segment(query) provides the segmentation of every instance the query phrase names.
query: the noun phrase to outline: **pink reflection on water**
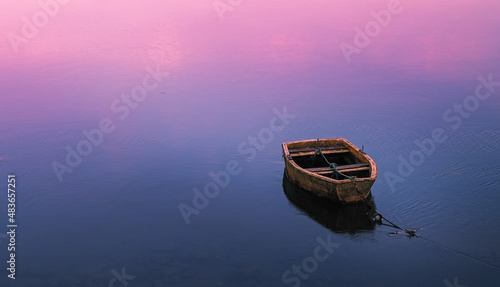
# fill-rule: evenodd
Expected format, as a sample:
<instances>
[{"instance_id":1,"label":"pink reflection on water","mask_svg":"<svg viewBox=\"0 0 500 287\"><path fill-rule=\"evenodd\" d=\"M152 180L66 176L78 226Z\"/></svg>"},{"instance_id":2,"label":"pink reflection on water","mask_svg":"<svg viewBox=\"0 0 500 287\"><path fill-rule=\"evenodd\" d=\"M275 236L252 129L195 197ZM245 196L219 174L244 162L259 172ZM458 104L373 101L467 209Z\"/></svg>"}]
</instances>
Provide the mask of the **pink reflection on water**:
<instances>
[{"instance_id":1,"label":"pink reflection on water","mask_svg":"<svg viewBox=\"0 0 500 287\"><path fill-rule=\"evenodd\" d=\"M228 69L236 70L229 77L265 77L277 80L284 76L310 71L321 65L335 67L333 78L350 74L352 82L360 81L368 73L382 77L387 69L409 77L450 79L471 78L479 71L491 69L492 60L498 61L499 40L496 36L500 30L499 24L500 4L497 0L473 1L401 1L404 11L392 17L391 23L380 32L360 54L354 54L350 66L338 46L342 42L353 44L354 27L362 27L374 19L369 12L386 9L388 1L315 1L308 3L301 1L245 1L227 13L224 22L220 21L210 1L132 1L126 3L115 1L73 1L61 7L57 14L26 43L21 44L17 55L6 36L0 45L0 64L5 67L0 74L5 93L14 96L2 98L4 104L25 103L22 110L19 106L13 110L24 117L36 115L48 117L64 110L71 115L76 109L74 102L105 111L115 97L128 90L143 77L145 66L158 64L172 72L185 73L207 79L214 73L228 73ZM2 1L0 12L3 24L2 36L11 32L21 34L22 17L30 18L42 8L35 2ZM177 99L185 109L198 100L192 98ZM191 86L194 78L182 78L177 84ZM250 74L250 68L264 72L260 74ZM221 99L228 95L212 95ZM14 112L9 108L3 115ZM214 81L223 81L215 76Z\"/></svg>"},{"instance_id":2,"label":"pink reflection on water","mask_svg":"<svg viewBox=\"0 0 500 287\"><path fill-rule=\"evenodd\" d=\"M386 9L388 1L348 2L342 1L316 1L306 5L301 1L253 1L239 5L226 13L226 21L219 23L212 5L179 1L151 1L147 3L136 1L128 2L108 1L73 2L61 6L58 13L26 44L21 44L20 51L22 56L14 54L7 40L0 48L0 61L14 63L22 62L35 63L63 60L72 62L79 59L96 62L107 61L115 63L143 64L147 61L165 61L175 66L180 65L180 54L186 49L194 59L205 58L215 63L234 56L243 61L253 63L255 59L264 61L304 63L317 57L316 53L326 51L332 56L323 61L336 62L344 58L337 44L343 41L352 44L354 36L354 27L362 27L373 19L369 12ZM498 28L497 17L500 7L496 0L478 2L469 1L402 1L403 13L393 16L392 22L377 35L356 59L360 62L381 62L396 63L428 71L439 68L429 63L483 59L491 55L494 50L489 44L498 44L492 35ZM5 2L1 14L6 25L6 31L21 34L22 17L30 18L42 8L32 3L28 5L17 2ZM236 53L224 50L239 43ZM407 54L404 58L393 56Z\"/></svg>"},{"instance_id":3,"label":"pink reflection on water","mask_svg":"<svg viewBox=\"0 0 500 287\"><path fill-rule=\"evenodd\" d=\"M493 59L497 58L495 54L500 42L498 38L492 36L499 32L500 28L498 18L500 7L496 1L486 1L479 4L473 1L433 2L408 3L401 14L394 17L391 24L381 32L379 37L372 39L372 45L366 49L367 61L386 66L399 66L413 74L433 75L452 79L458 77L470 77L471 69L479 69Z\"/></svg>"}]
</instances>

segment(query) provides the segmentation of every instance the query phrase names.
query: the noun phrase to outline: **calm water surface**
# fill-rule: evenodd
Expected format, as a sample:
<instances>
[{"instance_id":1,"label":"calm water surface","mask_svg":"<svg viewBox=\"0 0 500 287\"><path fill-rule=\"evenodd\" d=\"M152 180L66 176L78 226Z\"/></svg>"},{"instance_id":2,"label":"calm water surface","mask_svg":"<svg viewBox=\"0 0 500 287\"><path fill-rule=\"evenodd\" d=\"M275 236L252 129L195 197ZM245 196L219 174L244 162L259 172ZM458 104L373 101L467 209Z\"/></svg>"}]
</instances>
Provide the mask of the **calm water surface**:
<instances>
[{"instance_id":1,"label":"calm water surface","mask_svg":"<svg viewBox=\"0 0 500 287\"><path fill-rule=\"evenodd\" d=\"M500 269L487 264L500 266L499 232L500 178L500 86L494 83L478 90L491 96L476 96L476 87L484 81L500 82L500 4L496 1L359 1L350 4L344 1L155 1L124 3L115 0L60 3L44 8L36 1L1 3L0 82L0 177L15 173L17 182L16 213L16 280L8 279L7 186L1 192L0 232L1 286L470 286L500 286ZM418 229L419 239L388 234L396 230L370 222L356 206L339 208L313 199L285 179L280 144L286 140L344 137L365 150L378 164L379 176L371 192L378 211L401 226ZM208 190L210 198L200 198L198 191ZM94 145L87 141L85 133L93 135Z\"/></svg>"}]
</instances>

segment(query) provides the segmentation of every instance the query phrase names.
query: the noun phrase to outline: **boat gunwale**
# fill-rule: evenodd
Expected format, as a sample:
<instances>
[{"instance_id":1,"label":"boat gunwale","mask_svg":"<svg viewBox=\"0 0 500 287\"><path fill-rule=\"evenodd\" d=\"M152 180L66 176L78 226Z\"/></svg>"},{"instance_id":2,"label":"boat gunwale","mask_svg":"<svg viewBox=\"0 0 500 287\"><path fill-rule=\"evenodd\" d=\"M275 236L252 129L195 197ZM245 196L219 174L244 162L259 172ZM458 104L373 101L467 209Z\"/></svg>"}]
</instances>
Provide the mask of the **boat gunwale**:
<instances>
[{"instance_id":1,"label":"boat gunwale","mask_svg":"<svg viewBox=\"0 0 500 287\"><path fill-rule=\"evenodd\" d=\"M353 144L345 138L330 138L326 139L319 139L319 142L329 142L333 144L333 142L340 142L344 143L349 152L353 154L362 160L366 160L369 165L371 169L370 177L358 178L357 176L355 179L356 182L370 181L374 181L377 177L377 167L374 161L367 154L363 153ZM292 144L303 143L316 143L318 139L311 139L309 140L303 140L288 142L283 143L282 145L285 158L294 168L300 172L313 177L326 181L334 183L345 183L353 181L351 179L347 179L339 180L317 174L313 172L308 171L300 166L291 158L290 153L288 149L288 145Z\"/></svg>"}]
</instances>

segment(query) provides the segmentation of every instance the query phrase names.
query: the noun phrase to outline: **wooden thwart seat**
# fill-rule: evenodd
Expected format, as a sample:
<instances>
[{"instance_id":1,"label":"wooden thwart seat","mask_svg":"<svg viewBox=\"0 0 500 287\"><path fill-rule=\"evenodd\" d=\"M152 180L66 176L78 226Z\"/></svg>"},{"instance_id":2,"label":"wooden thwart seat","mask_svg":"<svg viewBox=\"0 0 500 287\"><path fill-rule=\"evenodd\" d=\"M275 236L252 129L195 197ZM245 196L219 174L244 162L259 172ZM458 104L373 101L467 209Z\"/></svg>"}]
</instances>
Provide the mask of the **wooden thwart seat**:
<instances>
[{"instance_id":1,"label":"wooden thwart seat","mask_svg":"<svg viewBox=\"0 0 500 287\"><path fill-rule=\"evenodd\" d=\"M369 170L369 164L367 163L357 163L359 164L354 164L339 166L337 166L337 170L344 173L347 172L360 171L365 170ZM306 168L307 171L319 174L324 174L331 173L332 169L329 167L320 167L316 168Z\"/></svg>"},{"instance_id":2,"label":"wooden thwart seat","mask_svg":"<svg viewBox=\"0 0 500 287\"><path fill-rule=\"evenodd\" d=\"M317 147L309 146L311 147L292 148L288 149L289 153L309 152L315 152L317 149ZM341 144L336 144L338 145L333 145L324 147L320 147L322 151L323 152L331 150L337 150L346 149L346 147L345 146Z\"/></svg>"},{"instance_id":3,"label":"wooden thwart seat","mask_svg":"<svg viewBox=\"0 0 500 287\"><path fill-rule=\"evenodd\" d=\"M312 151L294 152L290 154L292 157L309 156L311 156L315 154L316 152L316 150ZM347 149L332 149L330 150L322 150L322 152L324 155L331 154L343 153L347 153L350 151Z\"/></svg>"},{"instance_id":4,"label":"wooden thwart seat","mask_svg":"<svg viewBox=\"0 0 500 287\"><path fill-rule=\"evenodd\" d=\"M362 167L360 168L350 169L342 170L341 172L345 174L348 173L360 171L369 170L369 167ZM324 175L331 174L334 172L330 170L331 171L326 171L314 172L315 174Z\"/></svg>"}]
</instances>

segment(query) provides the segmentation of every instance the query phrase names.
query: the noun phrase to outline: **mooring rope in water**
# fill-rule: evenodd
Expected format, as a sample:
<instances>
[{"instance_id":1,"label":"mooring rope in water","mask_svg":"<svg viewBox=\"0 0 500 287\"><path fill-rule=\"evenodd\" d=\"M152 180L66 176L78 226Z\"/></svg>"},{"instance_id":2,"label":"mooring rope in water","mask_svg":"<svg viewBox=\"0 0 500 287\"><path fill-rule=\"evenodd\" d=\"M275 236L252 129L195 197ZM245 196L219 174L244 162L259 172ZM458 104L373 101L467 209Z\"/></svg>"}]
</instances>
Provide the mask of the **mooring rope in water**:
<instances>
[{"instance_id":1,"label":"mooring rope in water","mask_svg":"<svg viewBox=\"0 0 500 287\"><path fill-rule=\"evenodd\" d=\"M381 222L384 220L391 225L383 224L400 230L406 234L410 239L414 237L423 239L444 249L448 250L452 252L486 265L493 268L500 270L500 267L494 264L485 261L463 252L430 239L424 237L418 236L415 230L403 228L390 221L377 211L375 207L366 200L368 196L364 197L359 190L355 181L356 177L354 176L348 176L342 172L338 171L336 163L330 163L326 157L322 152L319 146L319 138L317 141L317 150L315 154L320 154L328 164L332 171L336 176L338 180L337 173L347 178L351 179L353 183L358 194L364 203L368 205L369 209L373 209L375 211L374 220Z\"/></svg>"},{"instance_id":2,"label":"mooring rope in water","mask_svg":"<svg viewBox=\"0 0 500 287\"><path fill-rule=\"evenodd\" d=\"M357 185L356 180L356 176L349 176L341 172L337 169L337 165L334 163L330 163L326 157L323 153L319 145L319 139L317 139L317 149L314 155L320 154L332 170L333 174L335 174L337 181L338 179L338 175L340 175L351 180L353 182L355 189L357 193L364 203L368 205L369 209L367 210L373 209L375 213L373 217L374 221L382 222L383 219L390 224L389 226L393 227L400 230L406 234L410 238L414 237L418 237L416 230L411 229L403 228L395 224L386 218L376 210L376 208L369 202L367 200L368 195L365 197L360 191Z\"/></svg>"},{"instance_id":3,"label":"mooring rope in water","mask_svg":"<svg viewBox=\"0 0 500 287\"><path fill-rule=\"evenodd\" d=\"M475 261L486 265L493 268L500 270L500 267L496 265L485 261L468 254L447 246L435 241L424 237L419 237L442 248L458 254Z\"/></svg>"}]
</instances>

